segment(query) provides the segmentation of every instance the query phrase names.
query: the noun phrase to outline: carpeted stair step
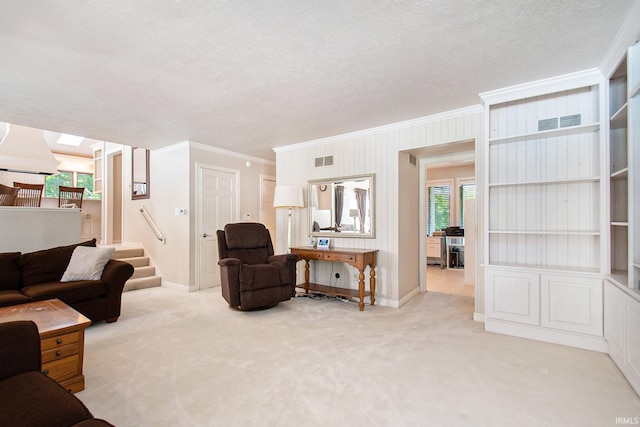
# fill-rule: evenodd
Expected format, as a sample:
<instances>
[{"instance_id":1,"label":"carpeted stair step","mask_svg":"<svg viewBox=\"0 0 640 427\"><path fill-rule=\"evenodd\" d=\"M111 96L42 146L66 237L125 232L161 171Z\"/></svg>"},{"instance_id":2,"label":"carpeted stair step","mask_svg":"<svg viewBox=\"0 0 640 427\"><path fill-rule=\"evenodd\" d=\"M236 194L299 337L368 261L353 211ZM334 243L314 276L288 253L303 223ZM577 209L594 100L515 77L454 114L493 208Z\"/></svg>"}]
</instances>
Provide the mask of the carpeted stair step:
<instances>
[{"instance_id":1,"label":"carpeted stair step","mask_svg":"<svg viewBox=\"0 0 640 427\"><path fill-rule=\"evenodd\" d=\"M161 286L161 277L155 275L155 267L150 265L150 258L145 255L144 248L132 247L117 247L111 258L130 263L134 268L134 272L131 278L125 284L124 291L128 291L152 287Z\"/></svg>"},{"instance_id":2,"label":"carpeted stair step","mask_svg":"<svg viewBox=\"0 0 640 427\"><path fill-rule=\"evenodd\" d=\"M144 248L132 247L117 247L114 252L111 258L116 259L130 258L139 257L144 257Z\"/></svg>"},{"instance_id":3,"label":"carpeted stair step","mask_svg":"<svg viewBox=\"0 0 640 427\"><path fill-rule=\"evenodd\" d=\"M124 291L130 291L142 289L146 288L155 287L161 286L161 276L150 276L148 277L143 277L134 279L130 279L126 282L124 287Z\"/></svg>"},{"instance_id":4,"label":"carpeted stair step","mask_svg":"<svg viewBox=\"0 0 640 427\"><path fill-rule=\"evenodd\" d=\"M134 266L134 268L137 267L141 267L148 266L150 265L150 261L149 257L145 256L139 256L141 257L123 258L113 258L116 259L126 262Z\"/></svg>"},{"instance_id":5,"label":"carpeted stair step","mask_svg":"<svg viewBox=\"0 0 640 427\"><path fill-rule=\"evenodd\" d=\"M131 278L129 279L136 279L138 278L154 276L155 274L155 268L156 267L147 265L148 266L142 266L136 267L134 268L134 272Z\"/></svg>"}]
</instances>

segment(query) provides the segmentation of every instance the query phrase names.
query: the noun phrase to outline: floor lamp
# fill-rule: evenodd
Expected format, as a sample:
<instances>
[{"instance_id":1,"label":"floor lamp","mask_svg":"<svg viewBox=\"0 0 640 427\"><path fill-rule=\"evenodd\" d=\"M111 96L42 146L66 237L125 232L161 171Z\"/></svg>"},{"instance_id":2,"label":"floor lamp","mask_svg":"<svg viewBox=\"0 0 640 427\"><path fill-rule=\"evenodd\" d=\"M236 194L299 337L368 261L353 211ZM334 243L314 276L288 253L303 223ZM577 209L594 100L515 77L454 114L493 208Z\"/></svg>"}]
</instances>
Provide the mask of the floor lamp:
<instances>
[{"instance_id":1,"label":"floor lamp","mask_svg":"<svg viewBox=\"0 0 640 427\"><path fill-rule=\"evenodd\" d=\"M275 190L273 207L278 208L288 208L287 249L287 253L290 253L291 241L291 234L292 208L304 207L303 192L302 187L292 186L277 186Z\"/></svg>"}]
</instances>

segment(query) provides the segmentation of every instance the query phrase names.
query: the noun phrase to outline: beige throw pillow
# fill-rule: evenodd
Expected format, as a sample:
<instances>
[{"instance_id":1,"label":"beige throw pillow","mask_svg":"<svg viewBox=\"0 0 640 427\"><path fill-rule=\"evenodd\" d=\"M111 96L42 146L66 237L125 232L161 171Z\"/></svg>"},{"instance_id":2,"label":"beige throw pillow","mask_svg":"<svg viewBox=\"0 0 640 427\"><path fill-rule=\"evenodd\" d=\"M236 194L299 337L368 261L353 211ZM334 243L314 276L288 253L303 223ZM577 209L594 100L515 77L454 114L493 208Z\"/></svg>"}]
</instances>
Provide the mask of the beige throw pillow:
<instances>
[{"instance_id":1,"label":"beige throw pillow","mask_svg":"<svg viewBox=\"0 0 640 427\"><path fill-rule=\"evenodd\" d=\"M116 248L112 247L91 247L79 246L74 249L68 266L62 277L61 282L77 281L84 280L100 280L105 266L111 257Z\"/></svg>"}]
</instances>

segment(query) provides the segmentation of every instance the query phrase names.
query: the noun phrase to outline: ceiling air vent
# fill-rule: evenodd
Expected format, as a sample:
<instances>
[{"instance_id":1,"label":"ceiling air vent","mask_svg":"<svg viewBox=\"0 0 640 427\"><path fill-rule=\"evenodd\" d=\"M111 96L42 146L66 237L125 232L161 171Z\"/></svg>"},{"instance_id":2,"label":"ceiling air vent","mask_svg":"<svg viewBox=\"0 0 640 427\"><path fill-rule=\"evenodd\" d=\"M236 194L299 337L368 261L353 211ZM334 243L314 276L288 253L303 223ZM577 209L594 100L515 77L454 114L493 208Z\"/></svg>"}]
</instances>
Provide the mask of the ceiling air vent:
<instances>
[{"instance_id":1,"label":"ceiling air vent","mask_svg":"<svg viewBox=\"0 0 640 427\"><path fill-rule=\"evenodd\" d=\"M409 154L409 163L414 166L418 165L417 164L417 159L415 155Z\"/></svg>"},{"instance_id":2,"label":"ceiling air vent","mask_svg":"<svg viewBox=\"0 0 640 427\"><path fill-rule=\"evenodd\" d=\"M315 167L322 167L324 165L324 161L323 157L318 157L316 158L315 159Z\"/></svg>"},{"instance_id":3,"label":"ceiling air vent","mask_svg":"<svg viewBox=\"0 0 640 427\"><path fill-rule=\"evenodd\" d=\"M324 158L324 165L327 166L332 166L333 164L333 156L327 156L325 157Z\"/></svg>"},{"instance_id":4,"label":"ceiling air vent","mask_svg":"<svg viewBox=\"0 0 640 427\"><path fill-rule=\"evenodd\" d=\"M560 128L562 128L581 125L581 114L575 114L571 115L563 116L559 118Z\"/></svg>"}]
</instances>

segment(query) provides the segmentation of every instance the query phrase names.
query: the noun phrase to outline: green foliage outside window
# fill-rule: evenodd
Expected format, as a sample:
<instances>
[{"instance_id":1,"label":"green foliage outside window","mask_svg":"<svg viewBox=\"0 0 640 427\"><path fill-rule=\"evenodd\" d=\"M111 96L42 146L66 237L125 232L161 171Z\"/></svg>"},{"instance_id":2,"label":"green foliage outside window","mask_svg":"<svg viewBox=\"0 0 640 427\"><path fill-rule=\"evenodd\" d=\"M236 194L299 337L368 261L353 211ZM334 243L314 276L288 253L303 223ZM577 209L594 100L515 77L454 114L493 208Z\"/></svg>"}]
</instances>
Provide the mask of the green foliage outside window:
<instances>
[{"instance_id":1,"label":"green foliage outside window","mask_svg":"<svg viewBox=\"0 0 640 427\"><path fill-rule=\"evenodd\" d=\"M85 173L77 173L77 187L85 187L84 197L85 199L94 200L100 200L100 194L94 194L92 190L93 190L93 175Z\"/></svg>"},{"instance_id":2,"label":"green foliage outside window","mask_svg":"<svg viewBox=\"0 0 640 427\"><path fill-rule=\"evenodd\" d=\"M45 177L45 197L58 198L59 188L60 185L65 186L72 186L73 180L73 172L61 171L58 174Z\"/></svg>"},{"instance_id":3,"label":"green foliage outside window","mask_svg":"<svg viewBox=\"0 0 640 427\"><path fill-rule=\"evenodd\" d=\"M59 171L59 174L48 176L45 179L45 197L54 198L58 198L59 190L59 186L80 187L85 187L84 198L86 200L99 200L101 195L93 193L93 174L83 173L78 173L66 171Z\"/></svg>"},{"instance_id":4,"label":"green foliage outside window","mask_svg":"<svg viewBox=\"0 0 640 427\"><path fill-rule=\"evenodd\" d=\"M450 225L450 189L448 185L444 186L433 186L428 188L428 234L431 235L435 231L444 229Z\"/></svg>"}]
</instances>

